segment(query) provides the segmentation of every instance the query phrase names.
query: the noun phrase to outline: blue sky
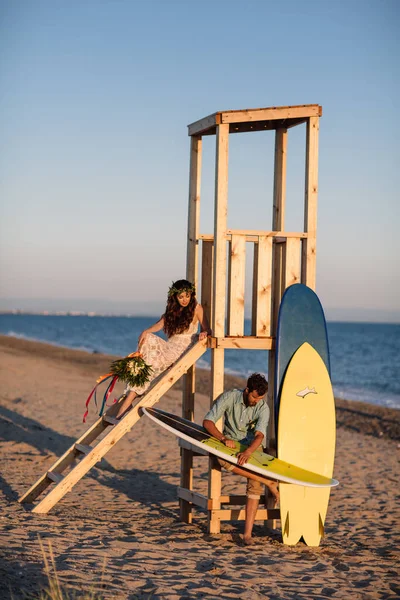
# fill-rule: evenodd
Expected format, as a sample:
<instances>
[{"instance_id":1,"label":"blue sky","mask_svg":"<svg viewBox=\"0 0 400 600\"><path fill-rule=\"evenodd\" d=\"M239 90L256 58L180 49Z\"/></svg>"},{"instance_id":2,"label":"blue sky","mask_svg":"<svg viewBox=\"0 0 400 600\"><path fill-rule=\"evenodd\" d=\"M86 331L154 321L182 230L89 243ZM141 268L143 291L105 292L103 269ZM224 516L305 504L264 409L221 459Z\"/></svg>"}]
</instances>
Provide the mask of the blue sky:
<instances>
[{"instance_id":1,"label":"blue sky","mask_svg":"<svg viewBox=\"0 0 400 600\"><path fill-rule=\"evenodd\" d=\"M400 321L398 152L399 122L395 104L400 96L397 62L400 3L396 0L336 0L270 2L266 0L163 1L87 0L80 2L5 0L0 1L0 308L104 310L156 315L163 308L167 286L185 273L189 146L186 125L216 111L256 107L318 103L324 108L320 126L320 159L317 258L317 290L329 318ZM271 229L273 133L265 132L230 136L228 227L234 228ZM304 174L304 126L289 132L287 230L301 230ZM215 138L205 138L201 232L212 233L213 173Z\"/></svg>"}]
</instances>

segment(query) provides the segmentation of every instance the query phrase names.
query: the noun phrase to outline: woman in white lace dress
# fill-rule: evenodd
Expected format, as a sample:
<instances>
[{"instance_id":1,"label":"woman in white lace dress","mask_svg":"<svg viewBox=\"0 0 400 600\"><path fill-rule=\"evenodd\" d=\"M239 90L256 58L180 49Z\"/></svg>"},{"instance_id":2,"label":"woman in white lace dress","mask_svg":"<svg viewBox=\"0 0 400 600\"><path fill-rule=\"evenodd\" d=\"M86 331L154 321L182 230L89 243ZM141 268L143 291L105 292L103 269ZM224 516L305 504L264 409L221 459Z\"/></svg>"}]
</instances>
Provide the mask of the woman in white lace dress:
<instances>
[{"instance_id":1,"label":"woman in white lace dress","mask_svg":"<svg viewBox=\"0 0 400 600\"><path fill-rule=\"evenodd\" d=\"M167 304L165 312L158 321L140 334L138 348L145 361L152 369L150 380L143 387L134 387L128 386L125 391L126 395L115 418L120 418L128 411L136 397L145 393L153 380L170 366L198 339L203 339L211 333L208 322L202 307L197 301L195 295L195 289L192 283L186 280L178 280L169 288ZM153 333L161 330L165 332L168 338L167 342ZM202 329L198 337L197 333L199 323Z\"/></svg>"}]
</instances>

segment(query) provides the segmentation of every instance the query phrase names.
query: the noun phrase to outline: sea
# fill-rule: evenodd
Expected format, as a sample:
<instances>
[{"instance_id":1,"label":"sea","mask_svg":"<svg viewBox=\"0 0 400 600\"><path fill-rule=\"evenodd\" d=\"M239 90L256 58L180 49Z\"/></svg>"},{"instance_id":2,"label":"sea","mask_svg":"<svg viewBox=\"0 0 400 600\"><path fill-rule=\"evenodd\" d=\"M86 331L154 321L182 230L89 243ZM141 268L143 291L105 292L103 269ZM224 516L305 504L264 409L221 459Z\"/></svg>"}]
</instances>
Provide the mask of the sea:
<instances>
[{"instance_id":1,"label":"sea","mask_svg":"<svg viewBox=\"0 0 400 600\"><path fill-rule=\"evenodd\" d=\"M331 373L335 397L400 409L400 324L341 322L328 322L327 326L330 351ZM156 321L158 317L65 315L0 314L0 334L30 340L40 341L59 346L86 351L92 353L103 353L119 356L125 356L136 349L139 334ZM256 350L226 350L225 359L226 372L246 378L253 372L268 374L268 351ZM209 350L198 363L198 367L210 369L211 354ZM245 322L245 333L250 332L250 321Z\"/></svg>"}]
</instances>

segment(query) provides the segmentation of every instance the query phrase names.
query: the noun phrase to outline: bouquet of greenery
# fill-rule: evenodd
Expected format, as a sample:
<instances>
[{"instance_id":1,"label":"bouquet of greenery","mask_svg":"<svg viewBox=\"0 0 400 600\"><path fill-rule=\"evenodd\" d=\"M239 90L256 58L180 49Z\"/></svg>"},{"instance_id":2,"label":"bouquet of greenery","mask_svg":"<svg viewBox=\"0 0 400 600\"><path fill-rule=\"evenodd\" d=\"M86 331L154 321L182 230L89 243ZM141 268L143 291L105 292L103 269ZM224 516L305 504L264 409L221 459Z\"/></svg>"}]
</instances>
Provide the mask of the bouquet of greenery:
<instances>
[{"instance_id":1,"label":"bouquet of greenery","mask_svg":"<svg viewBox=\"0 0 400 600\"><path fill-rule=\"evenodd\" d=\"M133 387L141 387L146 383L147 383L153 370L145 361L139 352L135 352L125 357L117 360L111 363L110 370L111 374L117 377L120 381L124 382Z\"/></svg>"},{"instance_id":2,"label":"bouquet of greenery","mask_svg":"<svg viewBox=\"0 0 400 600\"><path fill-rule=\"evenodd\" d=\"M97 407L96 391L99 385L106 381L110 380L105 391L99 415L101 417L107 404L107 401L115 385L118 380L124 382L133 387L140 387L147 383L153 370L151 366L147 365L140 352L135 352L123 358L116 360L111 364L109 373L101 376L97 379L96 384L86 401L86 411L83 417L83 422L85 422L88 415L90 401L93 396Z\"/></svg>"}]
</instances>

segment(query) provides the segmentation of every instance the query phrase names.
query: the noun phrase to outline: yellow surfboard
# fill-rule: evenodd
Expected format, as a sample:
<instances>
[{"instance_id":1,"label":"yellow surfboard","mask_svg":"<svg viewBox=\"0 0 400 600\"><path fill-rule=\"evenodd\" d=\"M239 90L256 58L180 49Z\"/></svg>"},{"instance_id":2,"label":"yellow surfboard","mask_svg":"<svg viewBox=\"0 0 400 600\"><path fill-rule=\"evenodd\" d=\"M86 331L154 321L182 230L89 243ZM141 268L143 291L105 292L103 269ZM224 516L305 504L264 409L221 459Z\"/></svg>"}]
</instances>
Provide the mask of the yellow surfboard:
<instances>
[{"instance_id":1,"label":"yellow surfboard","mask_svg":"<svg viewBox=\"0 0 400 600\"><path fill-rule=\"evenodd\" d=\"M335 407L332 387L329 374L323 360L313 347L306 342L301 345L291 359L283 382L278 423L278 458L319 474L331 478L333 473L336 432ZM283 541L288 545L295 545L302 537L308 546L318 546L324 533L324 526L330 495L330 488L315 489L280 482L280 504Z\"/></svg>"}]
</instances>

